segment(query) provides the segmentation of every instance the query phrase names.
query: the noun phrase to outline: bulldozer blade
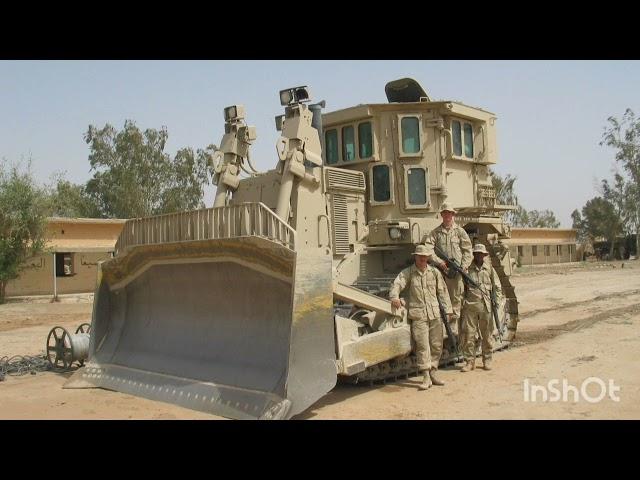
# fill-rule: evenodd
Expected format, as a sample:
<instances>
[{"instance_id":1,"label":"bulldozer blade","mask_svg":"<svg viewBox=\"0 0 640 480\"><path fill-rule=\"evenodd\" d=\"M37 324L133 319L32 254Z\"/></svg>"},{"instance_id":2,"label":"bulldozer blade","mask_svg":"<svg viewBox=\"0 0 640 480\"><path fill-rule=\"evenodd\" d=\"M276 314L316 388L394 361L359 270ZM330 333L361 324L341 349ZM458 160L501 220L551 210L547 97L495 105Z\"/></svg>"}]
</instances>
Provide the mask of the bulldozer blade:
<instances>
[{"instance_id":1,"label":"bulldozer blade","mask_svg":"<svg viewBox=\"0 0 640 480\"><path fill-rule=\"evenodd\" d=\"M236 419L285 419L302 412L335 386L336 378L331 261L330 255L304 251L304 262L297 258L298 253L279 244L260 237L238 238L169 243L133 247L125 254L102 264L94 304L89 359L85 368L75 374L84 382L70 382L68 386L89 384Z\"/></svg>"}]
</instances>

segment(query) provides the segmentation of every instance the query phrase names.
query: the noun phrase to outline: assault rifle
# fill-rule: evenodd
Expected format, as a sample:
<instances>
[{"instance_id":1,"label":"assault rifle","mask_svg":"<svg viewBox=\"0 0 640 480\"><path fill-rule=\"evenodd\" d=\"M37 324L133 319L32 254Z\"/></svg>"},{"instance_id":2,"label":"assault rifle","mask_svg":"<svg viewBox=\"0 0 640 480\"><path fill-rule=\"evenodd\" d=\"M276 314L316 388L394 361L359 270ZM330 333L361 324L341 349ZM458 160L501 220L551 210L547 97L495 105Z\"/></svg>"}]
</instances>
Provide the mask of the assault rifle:
<instances>
[{"instance_id":1,"label":"assault rifle","mask_svg":"<svg viewBox=\"0 0 640 480\"><path fill-rule=\"evenodd\" d=\"M454 278L458 273L462 276L463 280L467 286L470 286L479 290L482 295L486 298L486 294L474 280L467 274L456 260L451 258L438 246L434 246L434 248L436 255L445 261L447 265L447 271L443 272L448 278ZM490 300L492 313L500 341L502 342L502 327L500 324L497 301L496 301L494 289L492 287Z\"/></svg>"}]
</instances>

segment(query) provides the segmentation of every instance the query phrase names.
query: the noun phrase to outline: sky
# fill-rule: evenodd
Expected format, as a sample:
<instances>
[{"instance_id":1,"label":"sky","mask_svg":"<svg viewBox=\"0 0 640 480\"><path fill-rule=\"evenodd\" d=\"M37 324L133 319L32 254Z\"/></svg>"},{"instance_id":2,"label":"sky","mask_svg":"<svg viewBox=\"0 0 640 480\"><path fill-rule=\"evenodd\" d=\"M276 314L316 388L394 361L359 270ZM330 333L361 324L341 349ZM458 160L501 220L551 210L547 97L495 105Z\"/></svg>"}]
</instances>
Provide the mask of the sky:
<instances>
[{"instance_id":1,"label":"sky","mask_svg":"<svg viewBox=\"0 0 640 480\"><path fill-rule=\"evenodd\" d=\"M32 171L39 182L48 183L55 172L76 183L85 183L92 175L88 160L88 147L82 137L90 124L102 128L107 122L120 129L126 120L133 120L141 129L167 127L169 138L166 149L171 154L184 147L203 148L212 143L218 145L223 134L223 108L237 103L245 106L247 123L256 126L258 138L252 149L252 157L261 171L276 167L275 144L279 134L275 129L274 117L282 113L277 92L287 87L309 85L314 101L326 100L326 112L364 103L386 103L384 87L388 81L405 77L416 78L433 100L455 100L496 113L497 117L498 162L495 172L517 176L515 187L521 205L527 209L552 210L563 227L571 227L571 212L596 195L601 178L611 178L615 167L614 150L599 145L608 116L621 117L627 107L640 114L640 61L288 61L128 61L0 61L0 157L12 162L31 159ZM213 188L206 189L205 205L212 206Z\"/></svg>"}]
</instances>

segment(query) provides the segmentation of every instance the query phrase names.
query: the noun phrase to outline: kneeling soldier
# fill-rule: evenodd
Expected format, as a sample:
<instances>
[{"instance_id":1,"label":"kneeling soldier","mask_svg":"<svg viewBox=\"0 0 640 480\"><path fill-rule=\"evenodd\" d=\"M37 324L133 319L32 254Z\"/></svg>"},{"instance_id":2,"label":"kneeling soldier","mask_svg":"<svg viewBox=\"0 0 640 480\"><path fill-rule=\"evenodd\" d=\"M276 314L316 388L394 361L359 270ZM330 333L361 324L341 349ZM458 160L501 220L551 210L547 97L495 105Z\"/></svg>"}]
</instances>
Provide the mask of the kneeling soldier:
<instances>
[{"instance_id":1,"label":"kneeling soldier","mask_svg":"<svg viewBox=\"0 0 640 480\"><path fill-rule=\"evenodd\" d=\"M411 329L415 344L418 369L424 374L423 382L419 388L424 391L432 385L445 385L442 381L437 378L436 373L442 352L443 340L443 325L440 316L438 297L440 298L450 321L453 312L445 282L439 270L427 264L434 252L432 245L417 245L415 252L415 264L401 271L392 284L389 295L392 305L397 308L401 307L400 293L408 288L408 317L411 322Z\"/></svg>"},{"instance_id":2,"label":"kneeling soldier","mask_svg":"<svg viewBox=\"0 0 640 480\"><path fill-rule=\"evenodd\" d=\"M469 277L479 285L480 289L474 287L470 284L466 285L462 316L466 332L466 340L463 350L466 364L461 371L466 372L475 369L476 339L476 333L479 333L482 339L483 368L490 371L493 346L493 328L491 302L491 296L493 291L498 305L502 296L502 291L499 277L489 262L484 261L488 253L485 246L481 244L476 244L473 249L474 259L468 270Z\"/></svg>"}]
</instances>

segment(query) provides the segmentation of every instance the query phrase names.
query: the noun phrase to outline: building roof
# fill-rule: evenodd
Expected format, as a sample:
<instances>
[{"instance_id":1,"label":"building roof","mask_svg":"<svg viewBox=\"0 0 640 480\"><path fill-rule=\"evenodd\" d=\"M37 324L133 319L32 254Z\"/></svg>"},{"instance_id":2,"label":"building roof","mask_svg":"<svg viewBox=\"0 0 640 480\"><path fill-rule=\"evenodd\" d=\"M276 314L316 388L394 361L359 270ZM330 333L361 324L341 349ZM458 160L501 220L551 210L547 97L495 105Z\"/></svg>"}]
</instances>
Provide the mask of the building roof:
<instances>
[{"instance_id":1,"label":"building roof","mask_svg":"<svg viewBox=\"0 0 640 480\"><path fill-rule=\"evenodd\" d=\"M572 229L550 228L528 227L512 227L510 231L515 232L557 232L559 233L574 232L578 233L576 229Z\"/></svg>"},{"instance_id":2,"label":"building roof","mask_svg":"<svg viewBox=\"0 0 640 480\"><path fill-rule=\"evenodd\" d=\"M70 218L66 217L48 217L47 221L51 236L47 244L47 251L52 252L68 253L75 252L113 252L119 234L126 221L125 219Z\"/></svg>"}]
</instances>

